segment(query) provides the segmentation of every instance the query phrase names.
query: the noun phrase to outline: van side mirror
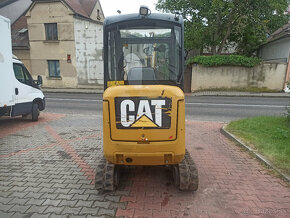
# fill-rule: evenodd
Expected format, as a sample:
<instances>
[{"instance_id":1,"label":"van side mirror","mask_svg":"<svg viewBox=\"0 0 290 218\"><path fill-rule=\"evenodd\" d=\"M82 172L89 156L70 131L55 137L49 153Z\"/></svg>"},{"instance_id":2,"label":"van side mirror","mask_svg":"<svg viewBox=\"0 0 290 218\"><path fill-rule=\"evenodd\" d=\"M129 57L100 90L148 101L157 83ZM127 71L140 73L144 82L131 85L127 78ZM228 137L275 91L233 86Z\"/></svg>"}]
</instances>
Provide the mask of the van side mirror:
<instances>
[{"instance_id":1,"label":"van side mirror","mask_svg":"<svg viewBox=\"0 0 290 218\"><path fill-rule=\"evenodd\" d=\"M37 85L40 86L42 85L43 81L41 76L39 75L38 74L37 81Z\"/></svg>"}]
</instances>

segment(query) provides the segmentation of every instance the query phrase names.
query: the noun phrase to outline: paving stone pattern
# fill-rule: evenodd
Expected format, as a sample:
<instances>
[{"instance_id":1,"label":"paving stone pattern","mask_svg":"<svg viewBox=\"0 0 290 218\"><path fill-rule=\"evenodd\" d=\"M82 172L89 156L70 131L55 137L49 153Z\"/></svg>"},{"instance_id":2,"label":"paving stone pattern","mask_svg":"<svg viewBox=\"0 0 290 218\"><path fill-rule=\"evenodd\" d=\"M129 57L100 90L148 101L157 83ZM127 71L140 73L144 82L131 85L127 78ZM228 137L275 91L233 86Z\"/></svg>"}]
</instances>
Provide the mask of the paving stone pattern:
<instances>
[{"instance_id":1,"label":"paving stone pattern","mask_svg":"<svg viewBox=\"0 0 290 218\"><path fill-rule=\"evenodd\" d=\"M173 187L171 171L168 167L123 167L120 185L115 192L98 192L94 187L95 166L102 154L102 121L100 116L75 115L66 115L42 113L39 123L24 122L20 119L15 119L11 122L0 120L0 217L126 217L269 217L290 217L290 195L289 186L245 152L228 140L220 133L221 123L207 122L187 121L187 146L198 167L200 179L198 192L182 192Z\"/></svg>"}]
</instances>

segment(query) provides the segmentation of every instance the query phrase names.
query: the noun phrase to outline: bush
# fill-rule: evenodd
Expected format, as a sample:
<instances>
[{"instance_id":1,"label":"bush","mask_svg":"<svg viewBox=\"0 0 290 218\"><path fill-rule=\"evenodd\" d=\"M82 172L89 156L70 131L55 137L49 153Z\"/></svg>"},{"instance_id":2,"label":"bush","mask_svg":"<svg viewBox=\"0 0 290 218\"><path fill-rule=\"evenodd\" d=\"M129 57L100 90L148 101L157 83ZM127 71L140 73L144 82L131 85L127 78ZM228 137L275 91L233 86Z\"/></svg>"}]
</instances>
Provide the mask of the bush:
<instances>
[{"instance_id":1,"label":"bush","mask_svg":"<svg viewBox=\"0 0 290 218\"><path fill-rule=\"evenodd\" d=\"M197 56L190 58L187 62L187 64L191 64L195 63L200 64L206 66L220 66L224 65L233 66L238 66L253 67L261 63L262 61L262 59L254 57L249 57L237 55L217 55L213 56Z\"/></svg>"}]
</instances>

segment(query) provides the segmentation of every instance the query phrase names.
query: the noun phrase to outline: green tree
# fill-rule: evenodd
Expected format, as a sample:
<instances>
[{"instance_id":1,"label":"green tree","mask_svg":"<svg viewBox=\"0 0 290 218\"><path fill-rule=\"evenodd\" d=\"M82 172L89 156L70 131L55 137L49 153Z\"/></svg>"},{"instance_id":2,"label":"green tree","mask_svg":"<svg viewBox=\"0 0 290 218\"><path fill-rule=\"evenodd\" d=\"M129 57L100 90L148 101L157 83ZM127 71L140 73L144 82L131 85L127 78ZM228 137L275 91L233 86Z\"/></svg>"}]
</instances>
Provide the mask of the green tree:
<instances>
[{"instance_id":1,"label":"green tree","mask_svg":"<svg viewBox=\"0 0 290 218\"><path fill-rule=\"evenodd\" d=\"M287 22L287 17L284 13L287 7L287 0L158 0L156 8L161 11L181 14L185 20L185 47L189 49L196 48L201 49L208 48L213 55L221 53L224 48L231 45L236 45L239 53L242 54L251 55L259 45L265 42L267 34L270 34Z\"/></svg>"}]
</instances>

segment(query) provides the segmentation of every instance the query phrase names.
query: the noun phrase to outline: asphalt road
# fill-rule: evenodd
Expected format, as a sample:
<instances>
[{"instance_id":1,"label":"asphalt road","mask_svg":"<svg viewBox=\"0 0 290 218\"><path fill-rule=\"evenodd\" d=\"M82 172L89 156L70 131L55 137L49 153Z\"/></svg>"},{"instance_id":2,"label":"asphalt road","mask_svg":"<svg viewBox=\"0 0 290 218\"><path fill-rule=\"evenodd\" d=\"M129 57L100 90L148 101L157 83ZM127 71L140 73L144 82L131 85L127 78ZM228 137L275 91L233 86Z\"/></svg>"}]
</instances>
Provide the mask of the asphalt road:
<instances>
[{"instance_id":1,"label":"asphalt road","mask_svg":"<svg viewBox=\"0 0 290 218\"><path fill-rule=\"evenodd\" d=\"M242 118L263 115L271 115L278 116L286 112L285 108L290 102L290 98L270 97L234 97L212 96L186 96L186 119L190 120L213 121L228 122L232 120L236 120ZM46 111L50 112L72 114L90 114L100 116L102 116L102 94L87 94L65 93L45 93L46 99Z\"/></svg>"}]
</instances>

